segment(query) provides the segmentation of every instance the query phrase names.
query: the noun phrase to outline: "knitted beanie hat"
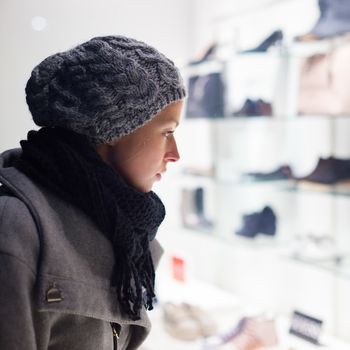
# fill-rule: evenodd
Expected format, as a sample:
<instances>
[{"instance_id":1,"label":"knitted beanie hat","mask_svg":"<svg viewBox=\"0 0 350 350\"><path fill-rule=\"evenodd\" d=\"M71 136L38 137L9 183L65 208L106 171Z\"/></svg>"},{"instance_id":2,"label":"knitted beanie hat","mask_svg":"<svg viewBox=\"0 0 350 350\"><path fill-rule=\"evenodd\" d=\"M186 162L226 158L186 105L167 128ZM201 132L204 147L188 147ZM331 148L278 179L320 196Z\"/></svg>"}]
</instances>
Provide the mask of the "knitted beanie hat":
<instances>
[{"instance_id":1,"label":"knitted beanie hat","mask_svg":"<svg viewBox=\"0 0 350 350\"><path fill-rule=\"evenodd\" d=\"M154 48L142 42L122 36L107 36L94 38L70 50L55 54L47 58L34 68L26 86L26 100L35 123L39 126L59 126L87 136L93 144L107 143L112 140L131 133L149 121L166 106L185 97L185 88L180 74L174 63Z\"/></svg>"}]
</instances>

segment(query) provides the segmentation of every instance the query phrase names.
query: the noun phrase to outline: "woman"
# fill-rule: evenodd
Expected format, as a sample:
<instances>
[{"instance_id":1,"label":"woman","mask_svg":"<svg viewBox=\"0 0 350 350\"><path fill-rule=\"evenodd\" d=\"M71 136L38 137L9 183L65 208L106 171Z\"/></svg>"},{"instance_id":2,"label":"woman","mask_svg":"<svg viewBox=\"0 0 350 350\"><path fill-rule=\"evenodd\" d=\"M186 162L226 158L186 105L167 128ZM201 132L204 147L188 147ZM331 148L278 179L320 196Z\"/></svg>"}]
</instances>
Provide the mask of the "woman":
<instances>
[{"instance_id":1,"label":"woman","mask_svg":"<svg viewBox=\"0 0 350 350\"><path fill-rule=\"evenodd\" d=\"M160 180L169 163L180 159L173 133L179 123L185 91L181 77L173 62L147 44L120 35L94 38L70 50L50 56L34 68L26 87L26 99L34 121L41 129L29 132L26 140L21 141L21 149L5 151L0 158L0 180L2 184L0 202L0 350L83 349L137 349L150 331L150 323L145 311L151 309L154 296L154 270L162 250L154 237L165 215L164 205L152 190L154 182Z\"/></svg>"}]
</instances>

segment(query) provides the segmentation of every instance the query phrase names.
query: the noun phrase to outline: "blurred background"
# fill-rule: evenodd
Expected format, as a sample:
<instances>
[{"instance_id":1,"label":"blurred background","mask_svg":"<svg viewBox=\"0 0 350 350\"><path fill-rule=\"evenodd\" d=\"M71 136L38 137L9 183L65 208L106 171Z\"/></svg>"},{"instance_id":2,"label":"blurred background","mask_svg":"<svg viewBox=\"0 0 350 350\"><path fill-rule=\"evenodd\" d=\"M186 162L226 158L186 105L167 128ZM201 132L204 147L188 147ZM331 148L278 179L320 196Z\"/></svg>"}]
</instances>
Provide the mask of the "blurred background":
<instances>
[{"instance_id":1,"label":"blurred background","mask_svg":"<svg viewBox=\"0 0 350 350\"><path fill-rule=\"evenodd\" d=\"M0 42L1 46L0 85L0 151L17 147L30 129L36 129L26 105L24 87L34 66L51 54L68 49L95 36L116 34L129 36L152 45L172 59L182 72L188 92L181 124L176 132L181 161L171 166L167 174L155 188L166 205L167 217L157 236L165 251L157 276L157 305L150 314L154 329L143 346L142 350L221 349L253 350L258 349L350 349L350 137L350 0L110 0L88 1L0 0Z\"/></svg>"}]
</instances>

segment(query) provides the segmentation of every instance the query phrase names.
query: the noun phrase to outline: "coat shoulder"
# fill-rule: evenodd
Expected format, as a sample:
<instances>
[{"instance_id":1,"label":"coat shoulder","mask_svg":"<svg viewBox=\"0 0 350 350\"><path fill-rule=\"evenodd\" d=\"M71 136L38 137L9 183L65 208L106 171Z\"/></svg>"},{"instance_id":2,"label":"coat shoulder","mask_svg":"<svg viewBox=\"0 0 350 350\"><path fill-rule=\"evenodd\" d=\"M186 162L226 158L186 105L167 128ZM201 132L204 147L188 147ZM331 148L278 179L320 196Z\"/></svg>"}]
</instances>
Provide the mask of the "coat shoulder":
<instances>
[{"instance_id":1,"label":"coat shoulder","mask_svg":"<svg viewBox=\"0 0 350 350\"><path fill-rule=\"evenodd\" d=\"M18 198L14 196L5 194L0 196L0 254L9 255L19 260L30 268L36 270L40 247L40 242L37 228L34 220L26 204Z\"/></svg>"}]
</instances>

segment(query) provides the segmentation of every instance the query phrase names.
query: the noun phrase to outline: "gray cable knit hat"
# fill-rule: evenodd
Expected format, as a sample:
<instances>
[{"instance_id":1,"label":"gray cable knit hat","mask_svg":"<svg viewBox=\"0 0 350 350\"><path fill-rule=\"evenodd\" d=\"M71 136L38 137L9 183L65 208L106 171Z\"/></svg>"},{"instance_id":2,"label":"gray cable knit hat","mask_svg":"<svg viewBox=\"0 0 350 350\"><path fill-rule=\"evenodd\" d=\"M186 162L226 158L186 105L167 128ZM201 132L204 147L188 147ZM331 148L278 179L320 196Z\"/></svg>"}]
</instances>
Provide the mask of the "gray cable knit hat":
<instances>
[{"instance_id":1,"label":"gray cable knit hat","mask_svg":"<svg viewBox=\"0 0 350 350\"><path fill-rule=\"evenodd\" d=\"M112 140L131 133L149 121L161 110L169 104L185 97L185 90L181 76L174 63L154 48L142 42L122 36L106 36L94 38L70 50L55 54L47 58L34 68L26 86L26 99L34 121L39 126L59 126L85 135L95 144L106 143Z\"/></svg>"}]
</instances>

